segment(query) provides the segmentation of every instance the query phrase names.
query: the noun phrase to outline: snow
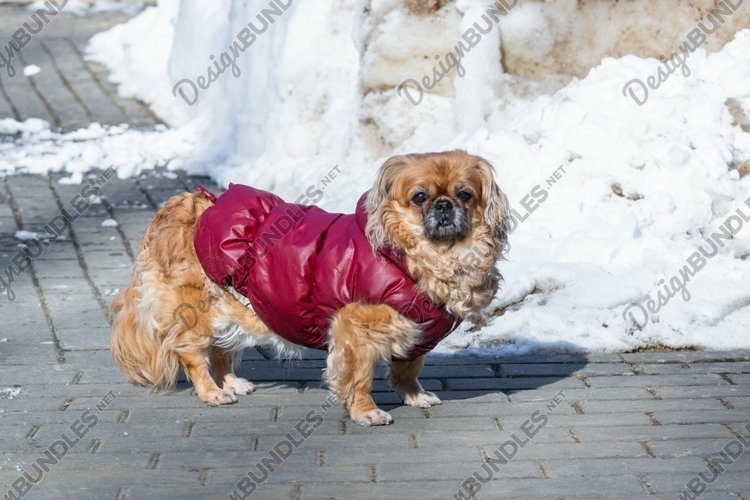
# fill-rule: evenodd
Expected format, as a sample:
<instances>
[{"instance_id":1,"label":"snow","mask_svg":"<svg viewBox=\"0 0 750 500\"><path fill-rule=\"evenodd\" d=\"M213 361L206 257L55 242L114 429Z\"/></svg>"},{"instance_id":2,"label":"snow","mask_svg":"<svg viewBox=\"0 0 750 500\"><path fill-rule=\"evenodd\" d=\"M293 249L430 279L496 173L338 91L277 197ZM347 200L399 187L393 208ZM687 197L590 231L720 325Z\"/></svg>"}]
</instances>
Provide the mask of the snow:
<instances>
[{"instance_id":1,"label":"snow","mask_svg":"<svg viewBox=\"0 0 750 500\"><path fill-rule=\"evenodd\" d=\"M58 237L53 234L32 232L25 230L20 230L15 232L14 237L21 241L28 241L48 239L54 239Z\"/></svg>"},{"instance_id":2,"label":"snow","mask_svg":"<svg viewBox=\"0 0 750 500\"><path fill-rule=\"evenodd\" d=\"M169 0L94 38L87 55L108 65L122 95L143 98L173 128L142 131L95 126L62 136L35 122L0 121L0 132L13 138L0 144L0 173L56 171L79 173L109 164L124 178L156 165L210 175L220 183L245 182L295 200L338 164L341 173L326 190L319 204L328 210L351 211L358 196L372 184L377 166L391 154L463 148L487 158L496 166L498 183L511 200L518 221L507 260L498 265L506 280L480 325L465 323L438 348L444 352L460 349L520 352L547 348L593 351L620 351L655 345L717 349L750 348L750 231L743 226L686 285L691 295L686 302L679 292L640 329L623 314L628 305L652 298L684 268L688 259L738 208L750 215L750 176L741 177L732 166L750 162L750 134L741 130L724 103L731 98L750 110L750 29L741 32L719 52L709 54L700 48L689 58L690 78L675 72L641 107L622 94L626 82L656 74L661 61L630 56L605 59L586 76L550 93L502 73L497 32L491 32L462 60L465 76L447 78L416 107L397 93L396 87L403 78L421 79L434 64L434 55L449 53L465 29L481 16L483 2L456 1L457 12L441 12L436 20L412 17L389 0L374 1L368 18L355 1L297 2L236 61L239 77L227 71L190 106L171 93L177 81L202 75L268 1L215 1L210 6ZM513 33L534 32L539 13L530 4L505 20ZM404 27L411 23L433 46L422 50ZM202 37L193 36L193 26L201 26Z\"/></svg>"},{"instance_id":3,"label":"snow","mask_svg":"<svg viewBox=\"0 0 750 500\"><path fill-rule=\"evenodd\" d=\"M0 399L15 399L19 395L21 391L21 387L0 387Z\"/></svg>"},{"instance_id":4,"label":"snow","mask_svg":"<svg viewBox=\"0 0 750 500\"><path fill-rule=\"evenodd\" d=\"M21 123L13 119L6 118L4 119L0 119L0 135L31 134L35 134L43 131L49 128L49 124L44 120L32 118Z\"/></svg>"},{"instance_id":5,"label":"snow","mask_svg":"<svg viewBox=\"0 0 750 500\"><path fill-rule=\"evenodd\" d=\"M181 160L187 157L194 145L193 140L184 130L168 130L161 125L152 131L129 130L125 127L104 127L97 123L92 124L87 128L65 134L51 131L48 123L35 119L20 122L10 119L0 120L0 176L15 173L69 172L71 177L60 179L60 183L80 183L83 174L93 169L100 169L112 165L121 178L138 175L143 169L149 169L155 166L167 166L171 168L190 167ZM2 141L2 135L11 136L14 140ZM192 173L204 173L201 168Z\"/></svg>"},{"instance_id":6,"label":"snow","mask_svg":"<svg viewBox=\"0 0 750 500\"><path fill-rule=\"evenodd\" d=\"M113 219L107 219L101 222L101 227L117 227L118 225L117 221L116 221Z\"/></svg>"},{"instance_id":7,"label":"snow","mask_svg":"<svg viewBox=\"0 0 750 500\"><path fill-rule=\"evenodd\" d=\"M41 72L41 68L36 65L32 64L25 67L24 66L23 74L28 77L37 75Z\"/></svg>"}]
</instances>

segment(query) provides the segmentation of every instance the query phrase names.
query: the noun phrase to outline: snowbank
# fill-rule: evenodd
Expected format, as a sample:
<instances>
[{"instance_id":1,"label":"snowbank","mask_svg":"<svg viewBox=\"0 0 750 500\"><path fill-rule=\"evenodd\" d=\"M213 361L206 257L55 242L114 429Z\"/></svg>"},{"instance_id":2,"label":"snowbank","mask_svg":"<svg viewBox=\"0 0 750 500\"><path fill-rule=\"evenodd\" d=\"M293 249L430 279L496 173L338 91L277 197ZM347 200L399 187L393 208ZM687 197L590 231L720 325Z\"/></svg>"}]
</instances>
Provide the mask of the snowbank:
<instances>
[{"instance_id":1,"label":"snowbank","mask_svg":"<svg viewBox=\"0 0 750 500\"><path fill-rule=\"evenodd\" d=\"M550 94L534 94L534 86L502 74L497 32L488 33L463 60L464 77L456 77L455 70L416 107L397 93L396 81L423 76L437 54L446 54L480 15L487 3L456 1L456 11L443 10L431 19L412 16L395 0L373 1L371 11L362 13L357 1L295 2L236 61L239 77L227 69L191 107L171 91L184 78L196 79L234 43L244 26L269 5L269 0L217 1L200 11L194 2L171 0L92 40L91 56L109 64L124 93L145 99L176 128L154 133L91 130L74 142L39 130L25 132L27 145L0 142L0 172L16 165L35 172L50 168L77 171L100 160L126 176L157 162L207 173L222 183L246 182L296 200L338 164L341 173L327 189L320 205L333 210L351 211L359 194L372 183L376 167L390 154L463 148L488 158L496 167L499 183L512 202L517 220L508 260L499 265L506 282L480 325L465 324L441 345L442 351L462 348L523 350L538 345L557 345L588 350L624 350L657 344L722 349L750 346L750 220L729 232L736 232L699 268L689 260L739 208L750 218L750 176L741 177L739 167L750 162L750 133L742 131L725 104L728 98L750 111L750 30L744 31L718 53L708 54L701 48L689 57L690 78L674 73L641 107L622 93L626 81L657 74L660 61L629 56L604 60L584 78ZM660 301L667 303L640 328L624 311L636 303L647 309L646 297ZM428 48L421 47L406 28L412 20Z\"/></svg>"}]
</instances>

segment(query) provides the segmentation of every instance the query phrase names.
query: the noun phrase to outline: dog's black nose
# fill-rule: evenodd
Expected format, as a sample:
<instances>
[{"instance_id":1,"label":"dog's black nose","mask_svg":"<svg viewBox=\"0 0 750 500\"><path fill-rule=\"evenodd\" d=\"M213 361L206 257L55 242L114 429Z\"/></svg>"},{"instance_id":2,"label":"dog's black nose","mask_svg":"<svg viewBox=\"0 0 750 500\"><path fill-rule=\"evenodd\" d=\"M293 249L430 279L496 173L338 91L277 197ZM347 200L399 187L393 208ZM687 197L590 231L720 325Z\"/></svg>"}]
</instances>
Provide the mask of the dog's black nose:
<instances>
[{"instance_id":1,"label":"dog's black nose","mask_svg":"<svg viewBox=\"0 0 750 500\"><path fill-rule=\"evenodd\" d=\"M435 207L438 212L447 212L453 209L454 207L453 203L449 200L445 199L440 199L442 200L438 200L435 204Z\"/></svg>"}]
</instances>

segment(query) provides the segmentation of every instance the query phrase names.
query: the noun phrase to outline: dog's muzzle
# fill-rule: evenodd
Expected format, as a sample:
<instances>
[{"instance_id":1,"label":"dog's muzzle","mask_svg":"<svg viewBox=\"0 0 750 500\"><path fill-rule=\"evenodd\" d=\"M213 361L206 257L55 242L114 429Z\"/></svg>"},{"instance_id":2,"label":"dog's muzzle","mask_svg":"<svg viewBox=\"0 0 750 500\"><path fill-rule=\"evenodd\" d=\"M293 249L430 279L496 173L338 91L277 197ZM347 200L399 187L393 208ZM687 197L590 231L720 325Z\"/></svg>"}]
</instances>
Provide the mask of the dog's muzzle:
<instances>
[{"instance_id":1,"label":"dog's muzzle","mask_svg":"<svg viewBox=\"0 0 750 500\"><path fill-rule=\"evenodd\" d=\"M465 209L455 205L451 199L442 198L435 201L424 217L424 225L426 234L430 239L438 241L455 240L461 239L467 235L469 230L469 220Z\"/></svg>"}]
</instances>

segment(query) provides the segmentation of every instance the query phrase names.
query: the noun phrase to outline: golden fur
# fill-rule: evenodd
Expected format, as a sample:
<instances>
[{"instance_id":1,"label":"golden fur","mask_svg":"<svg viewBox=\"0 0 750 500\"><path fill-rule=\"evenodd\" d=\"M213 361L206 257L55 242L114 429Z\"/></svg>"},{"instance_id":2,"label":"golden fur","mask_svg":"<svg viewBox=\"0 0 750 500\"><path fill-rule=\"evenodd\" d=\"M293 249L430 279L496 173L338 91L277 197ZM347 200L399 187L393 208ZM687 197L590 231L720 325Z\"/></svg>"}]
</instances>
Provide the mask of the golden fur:
<instances>
[{"instance_id":1,"label":"golden fur","mask_svg":"<svg viewBox=\"0 0 750 500\"><path fill-rule=\"evenodd\" d=\"M111 304L113 325L112 352L117 365L131 382L161 390L173 387L181 369L185 371L201 400L212 406L235 402L237 395L252 392L252 383L233 374L235 359L245 347L271 341L282 351L290 346L259 319L246 299L231 289L220 288L205 275L193 247L195 224L211 203L200 194L183 193L170 199L156 214L142 239L132 282ZM505 249L508 231L508 201L494 182L492 168L486 160L460 151L393 157L384 164L368 197L368 236L374 248L387 244L404 253L410 271L425 294L457 316L464 317L485 307L497 290L499 277L494 265ZM380 362L390 363L389 381L407 405L426 407L441 403L434 394L424 391L416 378L424 363L424 356L412 361L393 361L406 355L419 337L418 325L387 305L351 303L335 313L329 332L329 350L325 378L354 421L364 425L381 425L393 422L389 414L377 408L370 395L376 365ZM452 240L433 241L425 235L422 219L438 199L449 199L468 214L470 225L466 236ZM416 188L426 192L426 201L419 207L410 201ZM461 200L457 195L459 190L473 194L470 200Z\"/></svg>"}]
</instances>

